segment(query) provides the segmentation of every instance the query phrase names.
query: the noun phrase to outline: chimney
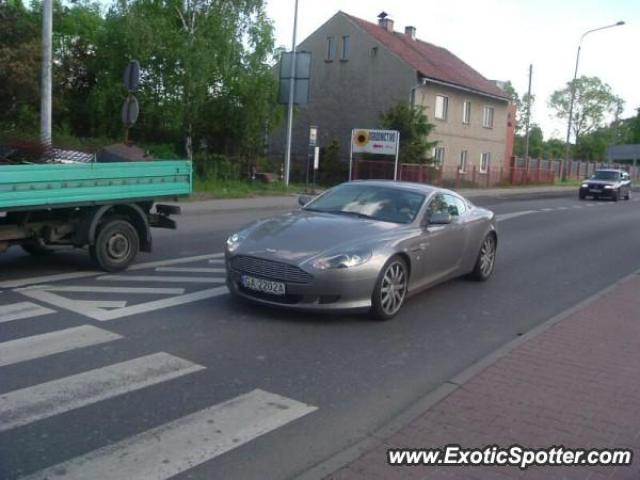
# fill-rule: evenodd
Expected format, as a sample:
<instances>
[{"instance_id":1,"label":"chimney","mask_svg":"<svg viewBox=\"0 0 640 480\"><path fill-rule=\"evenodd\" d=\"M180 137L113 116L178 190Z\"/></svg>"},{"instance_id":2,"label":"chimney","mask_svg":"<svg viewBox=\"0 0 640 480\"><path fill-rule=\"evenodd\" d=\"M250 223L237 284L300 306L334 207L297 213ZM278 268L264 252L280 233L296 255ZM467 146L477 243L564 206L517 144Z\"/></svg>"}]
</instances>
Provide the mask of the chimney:
<instances>
[{"instance_id":1,"label":"chimney","mask_svg":"<svg viewBox=\"0 0 640 480\"><path fill-rule=\"evenodd\" d=\"M412 26L406 26L405 29L405 35L411 39L412 40L416 40L416 28Z\"/></svg>"},{"instance_id":2,"label":"chimney","mask_svg":"<svg viewBox=\"0 0 640 480\"><path fill-rule=\"evenodd\" d=\"M394 29L393 30L394 24L394 23L392 19L388 18L388 14L387 13L383 11L378 16L378 25L389 32L393 33Z\"/></svg>"}]
</instances>

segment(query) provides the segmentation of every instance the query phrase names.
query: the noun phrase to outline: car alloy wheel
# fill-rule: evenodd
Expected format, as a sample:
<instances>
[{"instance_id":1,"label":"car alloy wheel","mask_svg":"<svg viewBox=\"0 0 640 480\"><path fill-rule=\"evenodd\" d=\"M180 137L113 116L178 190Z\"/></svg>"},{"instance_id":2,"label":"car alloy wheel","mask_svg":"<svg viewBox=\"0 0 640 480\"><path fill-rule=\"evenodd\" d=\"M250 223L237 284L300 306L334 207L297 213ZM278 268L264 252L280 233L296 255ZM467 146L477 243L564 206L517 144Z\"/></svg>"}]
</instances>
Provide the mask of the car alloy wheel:
<instances>
[{"instance_id":1,"label":"car alloy wheel","mask_svg":"<svg viewBox=\"0 0 640 480\"><path fill-rule=\"evenodd\" d=\"M481 248L480 255L480 269L484 277L489 277L494 267L496 250L495 247L495 241L493 236L488 235L485 239Z\"/></svg>"},{"instance_id":2,"label":"car alloy wheel","mask_svg":"<svg viewBox=\"0 0 640 480\"><path fill-rule=\"evenodd\" d=\"M406 298L408 286L408 269L405 262L400 257L396 256L389 260L383 269L375 288L372 300L372 312L377 319L382 320L387 320L396 315L401 308Z\"/></svg>"},{"instance_id":3,"label":"car alloy wheel","mask_svg":"<svg viewBox=\"0 0 640 480\"><path fill-rule=\"evenodd\" d=\"M496 236L490 232L484 239L480 248L474 269L470 274L471 278L480 281L486 281L491 275L495 267L495 263L497 247Z\"/></svg>"}]
</instances>

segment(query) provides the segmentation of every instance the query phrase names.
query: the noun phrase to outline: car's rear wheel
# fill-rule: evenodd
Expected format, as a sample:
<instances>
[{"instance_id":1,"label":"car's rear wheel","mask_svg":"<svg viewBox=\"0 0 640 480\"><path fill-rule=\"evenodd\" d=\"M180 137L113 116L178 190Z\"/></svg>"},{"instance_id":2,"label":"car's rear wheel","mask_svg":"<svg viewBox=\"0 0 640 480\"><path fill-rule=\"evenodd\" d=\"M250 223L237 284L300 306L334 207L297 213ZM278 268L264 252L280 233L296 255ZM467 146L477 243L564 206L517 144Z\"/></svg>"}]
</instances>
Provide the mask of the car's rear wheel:
<instances>
[{"instance_id":1,"label":"car's rear wheel","mask_svg":"<svg viewBox=\"0 0 640 480\"><path fill-rule=\"evenodd\" d=\"M493 273L495 266L497 243L495 234L489 233L484 239L480 248L474 269L469 276L478 281L486 281Z\"/></svg>"},{"instance_id":2,"label":"car's rear wheel","mask_svg":"<svg viewBox=\"0 0 640 480\"><path fill-rule=\"evenodd\" d=\"M109 272L114 272L124 270L135 258L139 250L139 237L134 227L128 221L117 219L107 220L101 227L94 244L90 246L90 254L92 258L98 265L102 269Z\"/></svg>"},{"instance_id":3,"label":"car's rear wheel","mask_svg":"<svg viewBox=\"0 0 640 480\"><path fill-rule=\"evenodd\" d=\"M384 266L376 283L372 297L372 307L371 314L375 319L384 321L393 318L400 310L406 298L408 287L408 268L406 262L399 256L394 256Z\"/></svg>"}]
</instances>

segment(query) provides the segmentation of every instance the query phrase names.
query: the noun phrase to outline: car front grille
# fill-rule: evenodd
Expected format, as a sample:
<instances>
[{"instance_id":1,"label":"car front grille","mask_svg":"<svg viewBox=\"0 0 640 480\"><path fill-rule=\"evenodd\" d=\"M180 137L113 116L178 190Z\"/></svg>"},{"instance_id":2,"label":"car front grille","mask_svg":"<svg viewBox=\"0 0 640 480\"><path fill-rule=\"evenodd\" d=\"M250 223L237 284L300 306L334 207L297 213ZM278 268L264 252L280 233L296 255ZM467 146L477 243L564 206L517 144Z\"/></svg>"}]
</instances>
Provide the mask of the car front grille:
<instances>
[{"instance_id":1,"label":"car front grille","mask_svg":"<svg viewBox=\"0 0 640 480\"><path fill-rule=\"evenodd\" d=\"M232 268L237 271L248 274L285 282L292 283L308 284L313 280L313 276L298 267L284 263L248 256L243 256L239 255L232 258L230 262Z\"/></svg>"}]
</instances>

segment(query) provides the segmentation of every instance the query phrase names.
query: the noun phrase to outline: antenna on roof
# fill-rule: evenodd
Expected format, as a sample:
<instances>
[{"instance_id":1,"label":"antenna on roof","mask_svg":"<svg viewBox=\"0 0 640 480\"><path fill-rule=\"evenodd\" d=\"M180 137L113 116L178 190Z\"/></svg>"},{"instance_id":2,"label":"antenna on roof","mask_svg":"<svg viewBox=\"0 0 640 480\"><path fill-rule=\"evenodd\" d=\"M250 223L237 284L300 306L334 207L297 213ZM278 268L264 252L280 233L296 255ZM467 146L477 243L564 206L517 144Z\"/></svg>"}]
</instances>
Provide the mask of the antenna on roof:
<instances>
[{"instance_id":1,"label":"antenna on roof","mask_svg":"<svg viewBox=\"0 0 640 480\"><path fill-rule=\"evenodd\" d=\"M387 16L388 18L388 14L386 12L382 11L377 17L378 18L381 20L384 20Z\"/></svg>"}]
</instances>

